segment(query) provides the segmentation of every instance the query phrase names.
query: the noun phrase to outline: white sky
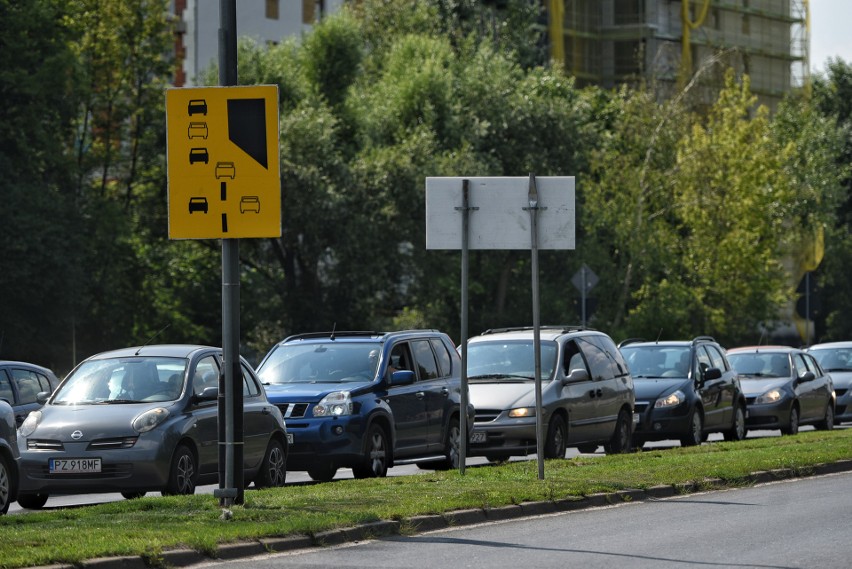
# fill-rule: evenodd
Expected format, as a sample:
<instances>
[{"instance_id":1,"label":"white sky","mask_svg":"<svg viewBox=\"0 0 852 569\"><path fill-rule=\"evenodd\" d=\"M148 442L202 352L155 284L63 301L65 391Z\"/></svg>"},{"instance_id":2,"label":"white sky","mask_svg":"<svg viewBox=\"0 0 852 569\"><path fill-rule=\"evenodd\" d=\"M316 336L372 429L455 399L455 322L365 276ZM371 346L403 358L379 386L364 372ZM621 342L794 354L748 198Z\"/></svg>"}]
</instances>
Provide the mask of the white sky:
<instances>
[{"instance_id":1,"label":"white sky","mask_svg":"<svg viewBox=\"0 0 852 569\"><path fill-rule=\"evenodd\" d=\"M852 64L852 23L852 0L809 0L811 22L810 33L810 65L812 73L824 72L826 60L830 57L839 57L848 63Z\"/></svg>"}]
</instances>

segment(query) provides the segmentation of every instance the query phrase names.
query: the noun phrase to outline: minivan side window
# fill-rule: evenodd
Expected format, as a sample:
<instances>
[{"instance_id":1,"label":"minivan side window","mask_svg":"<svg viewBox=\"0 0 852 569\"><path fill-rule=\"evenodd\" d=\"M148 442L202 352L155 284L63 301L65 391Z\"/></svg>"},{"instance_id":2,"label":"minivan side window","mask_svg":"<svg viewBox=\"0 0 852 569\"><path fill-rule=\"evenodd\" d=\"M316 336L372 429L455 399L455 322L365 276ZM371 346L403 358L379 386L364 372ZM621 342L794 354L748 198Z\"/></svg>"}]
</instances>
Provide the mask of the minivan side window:
<instances>
[{"instance_id":1,"label":"minivan side window","mask_svg":"<svg viewBox=\"0 0 852 569\"><path fill-rule=\"evenodd\" d=\"M611 373L613 377L622 377L629 374L629 368L620 352L612 340L605 336L591 336L586 339L603 351L609 361L611 368Z\"/></svg>"},{"instance_id":2,"label":"minivan side window","mask_svg":"<svg viewBox=\"0 0 852 569\"><path fill-rule=\"evenodd\" d=\"M427 340L417 340L410 342L418 368L420 380L435 379L439 377L438 366L429 341Z\"/></svg>"},{"instance_id":3,"label":"minivan side window","mask_svg":"<svg viewBox=\"0 0 852 569\"><path fill-rule=\"evenodd\" d=\"M578 344L583 352L589 365L592 379L596 381L611 379L614 377L613 368L611 364L611 359L604 350L591 342L589 338L578 338Z\"/></svg>"},{"instance_id":4,"label":"minivan side window","mask_svg":"<svg viewBox=\"0 0 852 569\"><path fill-rule=\"evenodd\" d=\"M586 363L576 341L570 340L564 344L563 369L565 377L568 377L573 370L577 369L588 370Z\"/></svg>"},{"instance_id":5,"label":"minivan side window","mask_svg":"<svg viewBox=\"0 0 852 569\"><path fill-rule=\"evenodd\" d=\"M438 359L439 369L439 377L449 377L452 373L452 360L445 344L440 338L432 338L430 341L433 347L435 353Z\"/></svg>"}]
</instances>

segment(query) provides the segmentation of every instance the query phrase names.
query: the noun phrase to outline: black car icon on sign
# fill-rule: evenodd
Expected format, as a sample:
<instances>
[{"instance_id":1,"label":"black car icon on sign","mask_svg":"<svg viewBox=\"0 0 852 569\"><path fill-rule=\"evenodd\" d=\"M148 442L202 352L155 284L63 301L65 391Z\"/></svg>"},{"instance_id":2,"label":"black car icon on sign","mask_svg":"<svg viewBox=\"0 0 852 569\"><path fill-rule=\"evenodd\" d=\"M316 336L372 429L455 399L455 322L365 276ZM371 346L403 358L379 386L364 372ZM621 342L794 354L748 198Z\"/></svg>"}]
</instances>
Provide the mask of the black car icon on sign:
<instances>
[{"instance_id":1,"label":"black car icon on sign","mask_svg":"<svg viewBox=\"0 0 852 569\"><path fill-rule=\"evenodd\" d=\"M189 101L188 106L188 113L190 117L196 114L206 115L208 110L207 103L205 99L194 99Z\"/></svg>"},{"instance_id":2,"label":"black car icon on sign","mask_svg":"<svg viewBox=\"0 0 852 569\"><path fill-rule=\"evenodd\" d=\"M189 201L189 215L196 211L206 214L208 213L208 202L206 197L191 197Z\"/></svg>"},{"instance_id":3,"label":"black car icon on sign","mask_svg":"<svg viewBox=\"0 0 852 569\"><path fill-rule=\"evenodd\" d=\"M189 163L193 164L197 162L202 162L207 165L209 161L209 154L206 148L191 148L189 156Z\"/></svg>"}]
</instances>

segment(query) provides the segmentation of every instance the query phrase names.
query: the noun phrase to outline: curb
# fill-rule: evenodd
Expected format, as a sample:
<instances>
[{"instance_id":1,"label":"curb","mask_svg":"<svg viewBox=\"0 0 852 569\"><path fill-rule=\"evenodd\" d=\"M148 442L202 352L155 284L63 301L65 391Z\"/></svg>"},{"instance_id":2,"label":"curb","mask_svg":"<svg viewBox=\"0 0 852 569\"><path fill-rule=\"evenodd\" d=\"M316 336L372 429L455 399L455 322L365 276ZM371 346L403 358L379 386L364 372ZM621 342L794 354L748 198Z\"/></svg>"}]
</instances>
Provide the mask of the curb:
<instances>
[{"instance_id":1,"label":"curb","mask_svg":"<svg viewBox=\"0 0 852 569\"><path fill-rule=\"evenodd\" d=\"M416 516L399 521L388 520L366 523L355 527L334 529L310 535L298 535L262 538L258 540L220 544L212 556L187 548L168 550L154 556L125 556L90 559L78 564L55 564L32 569L147 569L151 567L178 568L215 560L232 560L265 554L291 551L308 548L337 545L396 535L408 535L449 528L607 506L620 503L650 501L725 487L721 479L707 479L700 482L656 486L645 489L627 489L609 493L597 493L583 497L559 499L554 501L528 502L504 506L452 511L440 514ZM842 460L837 462L820 464L797 471L793 469L779 469L753 472L744 480L751 484L762 484L798 477L811 477L852 471L852 460Z\"/></svg>"}]
</instances>

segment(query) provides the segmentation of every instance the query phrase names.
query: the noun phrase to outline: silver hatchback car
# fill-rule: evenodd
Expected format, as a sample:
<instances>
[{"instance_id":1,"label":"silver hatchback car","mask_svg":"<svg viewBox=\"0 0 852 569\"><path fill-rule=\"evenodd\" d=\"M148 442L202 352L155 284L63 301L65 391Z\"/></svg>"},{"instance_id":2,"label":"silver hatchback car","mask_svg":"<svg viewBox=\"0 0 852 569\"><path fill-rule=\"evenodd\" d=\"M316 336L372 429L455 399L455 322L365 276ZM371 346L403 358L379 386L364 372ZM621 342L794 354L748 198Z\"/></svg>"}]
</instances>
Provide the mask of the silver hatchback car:
<instances>
[{"instance_id":1,"label":"silver hatchback car","mask_svg":"<svg viewBox=\"0 0 852 569\"><path fill-rule=\"evenodd\" d=\"M79 364L63 381L41 410L31 412L18 431L21 479L18 503L22 508L41 509L50 494L73 494L116 491L130 499L153 490L167 494L193 494L197 485L215 483L218 479L218 433L217 418L218 378L223 365L221 348L191 345L154 345L116 350L96 355ZM264 390L249 364L241 361L244 404L244 478L247 484L252 480L256 487L282 486L285 482L287 445L286 427L278 407L268 402Z\"/></svg>"}]
</instances>

